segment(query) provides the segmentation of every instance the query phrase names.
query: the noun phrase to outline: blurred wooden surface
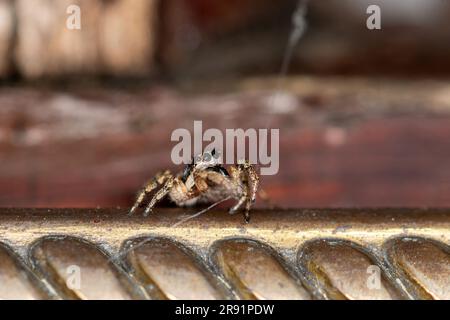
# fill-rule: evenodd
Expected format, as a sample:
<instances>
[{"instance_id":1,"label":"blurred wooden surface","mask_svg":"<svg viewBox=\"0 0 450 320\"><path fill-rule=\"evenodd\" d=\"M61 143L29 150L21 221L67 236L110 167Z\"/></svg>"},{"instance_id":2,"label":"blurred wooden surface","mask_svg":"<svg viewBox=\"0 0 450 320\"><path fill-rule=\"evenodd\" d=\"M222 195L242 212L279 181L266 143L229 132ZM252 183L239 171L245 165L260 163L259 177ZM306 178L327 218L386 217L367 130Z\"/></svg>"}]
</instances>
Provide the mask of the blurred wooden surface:
<instances>
[{"instance_id":1,"label":"blurred wooden surface","mask_svg":"<svg viewBox=\"0 0 450 320\"><path fill-rule=\"evenodd\" d=\"M0 78L5 77L10 75L12 67L13 48L14 34L15 25L14 20L14 16L13 3L8 0L2 0L0 3Z\"/></svg>"},{"instance_id":2,"label":"blurred wooden surface","mask_svg":"<svg viewBox=\"0 0 450 320\"><path fill-rule=\"evenodd\" d=\"M31 79L46 77L80 75L119 75L123 76L132 75L136 76L149 75L153 64L153 53L155 49L155 37L157 29L157 1L151 0L135 0L131 1L123 0L113 1L67 0L52 2L37 0L16 0L17 18L16 63L20 74ZM70 5L77 5L80 11L80 29L67 29L66 22L71 14L66 11Z\"/></svg>"},{"instance_id":3,"label":"blurred wooden surface","mask_svg":"<svg viewBox=\"0 0 450 320\"><path fill-rule=\"evenodd\" d=\"M163 0L61 0L57 1L33 0L0 0L0 79L29 79L108 76L147 77L158 75L185 78L218 78L278 72L292 25L292 16L297 4L297 0L288 0L276 3L268 0ZM382 12L382 30L368 30L366 24L368 3L364 1L318 0L309 2L307 18L307 31L294 52L290 72L325 74L366 74L416 76L448 76L450 69L448 57L450 53L450 2L431 0L425 4L374 0L369 4L380 4ZM81 10L81 30L69 30L66 26L68 5L78 5Z\"/></svg>"},{"instance_id":4,"label":"blurred wooden surface","mask_svg":"<svg viewBox=\"0 0 450 320\"><path fill-rule=\"evenodd\" d=\"M190 90L172 87L145 85L137 87L69 87L65 89L22 87L0 87L0 206L70 207L131 205L136 190L159 170L167 168L180 170L171 163L170 152L174 145L169 138L175 128L192 129L194 120L203 120L204 128L280 128L280 172L276 175L262 177L262 185L277 206L450 206L450 83L445 81L391 80L360 78L315 78L301 77L287 79L282 86L287 90L273 102L276 79L253 78L229 84L216 82L192 85ZM259 200L257 206L265 206Z\"/></svg>"}]
</instances>

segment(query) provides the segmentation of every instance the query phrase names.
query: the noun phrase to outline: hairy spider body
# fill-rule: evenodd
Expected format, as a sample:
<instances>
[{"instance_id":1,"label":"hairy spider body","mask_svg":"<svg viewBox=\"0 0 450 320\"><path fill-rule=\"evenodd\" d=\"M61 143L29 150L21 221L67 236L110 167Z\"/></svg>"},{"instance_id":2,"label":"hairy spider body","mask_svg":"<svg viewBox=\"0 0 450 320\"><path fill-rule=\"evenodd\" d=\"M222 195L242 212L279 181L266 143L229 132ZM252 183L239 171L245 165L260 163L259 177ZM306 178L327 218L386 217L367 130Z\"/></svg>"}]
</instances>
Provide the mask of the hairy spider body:
<instances>
[{"instance_id":1,"label":"hairy spider body","mask_svg":"<svg viewBox=\"0 0 450 320\"><path fill-rule=\"evenodd\" d=\"M135 203L130 212L131 215L136 209L142 205L147 196L154 193L144 212L144 216L147 216L158 202L167 197L178 206L193 206L197 204L215 203L228 198L236 199L237 203L228 211L232 214L244 206L244 219L248 224L250 217L249 212L255 199L259 183L259 177L251 164L247 161L239 162L237 166L230 166L228 171L223 167L215 157L215 149L210 153L205 153L199 156L190 164L186 166L183 172L175 176L168 170L159 173L151 180L147 183L138 195Z\"/></svg>"}]
</instances>

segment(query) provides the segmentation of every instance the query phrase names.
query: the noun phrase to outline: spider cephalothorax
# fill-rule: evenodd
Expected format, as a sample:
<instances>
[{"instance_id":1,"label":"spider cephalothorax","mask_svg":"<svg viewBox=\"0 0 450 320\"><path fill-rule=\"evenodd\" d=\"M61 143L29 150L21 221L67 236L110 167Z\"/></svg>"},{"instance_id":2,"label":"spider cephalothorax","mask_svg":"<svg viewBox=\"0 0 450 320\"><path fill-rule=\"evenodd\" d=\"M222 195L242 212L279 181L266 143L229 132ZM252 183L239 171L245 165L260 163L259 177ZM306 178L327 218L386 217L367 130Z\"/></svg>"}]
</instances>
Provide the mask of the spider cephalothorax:
<instances>
[{"instance_id":1,"label":"spider cephalothorax","mask_svg":"<svg viewBox=\"0 0 450 320\"><path fill-rule=\"evenodd\" d=\"M130 212L131 215L138 207L142 205L145 199L150 193L154 193L144 212L144 216L147 216L158 202L167 196L179 206L192 206L201 203L214 203L229 198L237 199L237 203L228 211L232 214L245 205L244 216L246 222L249 222L249 212L252 204L255 200L259 182L259 178L251 164L247 161L240 161L237 166L230 166L227 171L220 163L214 149L212 152L206 152L194 158L191 164L187 165L182 173L173 176L169 170L159 173L145 185L143 189L138 195L135 203Z\"/></svg>"}]
</instances>

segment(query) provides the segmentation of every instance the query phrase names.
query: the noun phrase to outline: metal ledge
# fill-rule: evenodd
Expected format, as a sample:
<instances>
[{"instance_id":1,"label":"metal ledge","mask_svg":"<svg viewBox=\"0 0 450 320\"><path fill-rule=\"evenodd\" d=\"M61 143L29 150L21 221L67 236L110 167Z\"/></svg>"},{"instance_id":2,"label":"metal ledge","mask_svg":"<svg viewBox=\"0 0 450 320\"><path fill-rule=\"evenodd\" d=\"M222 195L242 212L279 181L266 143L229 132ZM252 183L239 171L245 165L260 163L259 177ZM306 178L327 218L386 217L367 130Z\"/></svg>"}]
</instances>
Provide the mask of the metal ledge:
<instances>
[{"instance_id":1,"label":"metal ledge","mask_svg":"<svg viewBox=\"0 0 450 320\"><path fill-rule=\"evenodd\" d=\"M214 210L174 227L174 223L196 211L175 208L156 210L148 219L138 215L127 217L125 209L0 209L0 299L450 299L450 209L320 209L254 210L250 224L244 224L241 215L230 215L221 210ZM379 279L375 279L377 270L381 271Z\"/></svg>"}]
</instances>

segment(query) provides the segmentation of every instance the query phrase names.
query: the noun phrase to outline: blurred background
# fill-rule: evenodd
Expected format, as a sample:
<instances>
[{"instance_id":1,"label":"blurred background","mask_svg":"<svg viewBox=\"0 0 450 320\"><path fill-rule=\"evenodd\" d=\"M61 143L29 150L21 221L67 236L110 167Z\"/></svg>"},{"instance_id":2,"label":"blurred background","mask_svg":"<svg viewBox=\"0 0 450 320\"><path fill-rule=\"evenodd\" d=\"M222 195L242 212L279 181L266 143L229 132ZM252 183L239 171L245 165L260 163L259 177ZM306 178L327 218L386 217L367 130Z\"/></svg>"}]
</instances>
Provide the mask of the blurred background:
<instances>
[{"instance_id":1,"label":"blurred background","mask_svg":"<svg viewBox=\"0 0 450 320\"><path fill-rule=\"evenodd\" d=\"M178 170L170 159L172 130L179 128L192 129L194 120L203 120L203 128L280 128L280 169L278 175L262 177L262 185L273 203L280 207L431 206L450 206L450 0L311 0L306 6L306 31L292 49L289 67L282 72L283 59L289 56L288 40L295 29L292 24L299 1L232 0L0 0L0 206L32 207L97 207L130 206L140 186L160 169ZM367 6L377 4L381 10L381 30L369 30L366 26ZM67 7L75 4L81 8L81 29L67 29Z\"/></svg>"}]
</instances>

